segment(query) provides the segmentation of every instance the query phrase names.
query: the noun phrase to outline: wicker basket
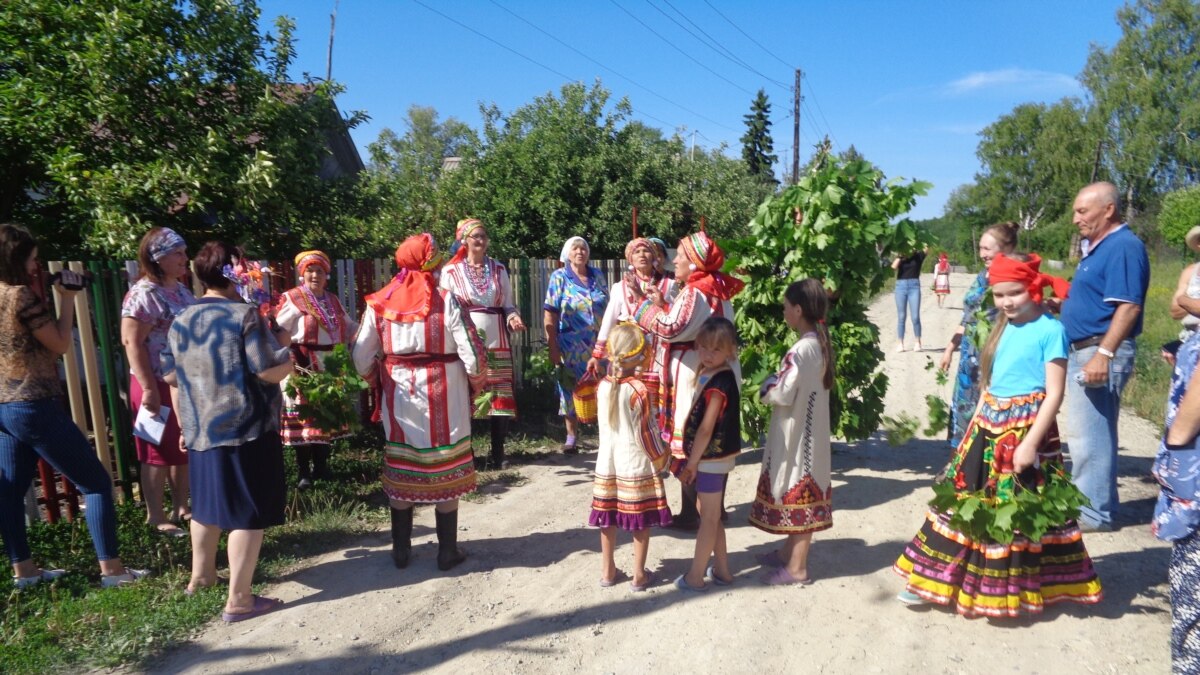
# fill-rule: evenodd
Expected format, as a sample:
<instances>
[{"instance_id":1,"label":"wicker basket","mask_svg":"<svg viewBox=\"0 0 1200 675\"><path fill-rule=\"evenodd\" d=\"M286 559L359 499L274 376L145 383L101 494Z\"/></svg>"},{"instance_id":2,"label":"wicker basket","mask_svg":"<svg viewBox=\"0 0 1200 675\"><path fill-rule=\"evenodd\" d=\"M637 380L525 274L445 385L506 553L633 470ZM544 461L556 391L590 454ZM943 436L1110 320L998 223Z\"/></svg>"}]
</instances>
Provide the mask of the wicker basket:
<instances>
[{"instance_id":1,"label":"wicker basket","mask_svg":"<svg viewBox=\"0 0 1200 675\"><path fill-rule=\"evenodd\" d=\"M596 422L598 409L597 396L597 380L592 374L585 374L578 382L573 393L573 399L576 416L579 422L587 424L592 424Z\"/></svg>"}]
</instances>

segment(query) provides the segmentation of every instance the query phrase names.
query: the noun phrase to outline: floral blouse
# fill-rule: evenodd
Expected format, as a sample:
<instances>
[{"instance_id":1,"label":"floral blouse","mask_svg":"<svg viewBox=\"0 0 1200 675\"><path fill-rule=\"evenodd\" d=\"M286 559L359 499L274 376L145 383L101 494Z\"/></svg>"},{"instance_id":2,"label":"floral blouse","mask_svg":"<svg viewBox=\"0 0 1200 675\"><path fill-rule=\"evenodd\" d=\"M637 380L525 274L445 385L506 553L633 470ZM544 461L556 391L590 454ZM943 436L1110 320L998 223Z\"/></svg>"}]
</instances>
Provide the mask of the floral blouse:
<instances>
[{"instance_id":1,"label":"floral blouse","mask_svg":"<svg viewBox=\"0 0 1200 675\"><path fill-rule=\"evenodd\" d=\"M147 278L143 277L132 286L125 296L121 310L121 318L130 317L142 323L151 324L151 329L146 340L152 371L156 379L162 380L162 367L160 356L167 343L168 330L175 318L185 309L196 302L194 295L183 283L177 283L174 288L169 290Z\"/></svg>"}]
</instances>

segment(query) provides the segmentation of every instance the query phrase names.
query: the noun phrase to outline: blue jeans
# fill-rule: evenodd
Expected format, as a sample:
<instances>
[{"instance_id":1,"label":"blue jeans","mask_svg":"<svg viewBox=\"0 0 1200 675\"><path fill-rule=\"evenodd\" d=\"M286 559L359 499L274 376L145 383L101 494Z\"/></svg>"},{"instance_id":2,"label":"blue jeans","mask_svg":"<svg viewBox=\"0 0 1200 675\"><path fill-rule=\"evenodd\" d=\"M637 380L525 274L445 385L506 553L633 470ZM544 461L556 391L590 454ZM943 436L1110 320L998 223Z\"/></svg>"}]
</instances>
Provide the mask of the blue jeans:
<instances>
[{"instance_id":1,"label":"blue jeans","mask_svg":"<svg viewBox=\"0 0 1200 675\"><path fill-rule=\"evenodd\" d=\"M23 499L34 477L38 456L42 458L73 483L85 497L85 514L88 527L99 561L118 557L117 531L112 479L94 452L90 444L56 399L49 398L30 401L0 403L0 529L10 561L17 562L29 559L32 555L28 544Z\"/></svg>"},{"instance_id":2,"label":"blue jeans","mask_svg":"<svg viewBox=\"0 0 1200 675\"><path fill-rule=\"evenodd\" d=\"M1132 372L1136 347L1135 340L1128 339L1121 342L1109 364L1109 379L1103 386L1087 387L1077 382L1076 378L1084 366L1097 353L1098 345L1070 351L1068 360L1066 391L1067 435L1073 481L1083 494L1091 500L1091 506L1082 508L1080 521L1090 526L1111 525L1119 505L1116 475L1118 451L1118 423L1121 394Z\"/></svg>"},{"instance_id":3,"label":"blue jeans","mask_svg":"<svg viewBox=\"0 0 1200 675\"><path fill-rule=\"evenodd\" d=\"M919 279L897 279L895 287L895 299L898 316L897 330L898 338L902 343L905 335L906 312L911 318L913 333L919 342L921 338L920 303L921 299Z\"/></svg>"}]
</instances>

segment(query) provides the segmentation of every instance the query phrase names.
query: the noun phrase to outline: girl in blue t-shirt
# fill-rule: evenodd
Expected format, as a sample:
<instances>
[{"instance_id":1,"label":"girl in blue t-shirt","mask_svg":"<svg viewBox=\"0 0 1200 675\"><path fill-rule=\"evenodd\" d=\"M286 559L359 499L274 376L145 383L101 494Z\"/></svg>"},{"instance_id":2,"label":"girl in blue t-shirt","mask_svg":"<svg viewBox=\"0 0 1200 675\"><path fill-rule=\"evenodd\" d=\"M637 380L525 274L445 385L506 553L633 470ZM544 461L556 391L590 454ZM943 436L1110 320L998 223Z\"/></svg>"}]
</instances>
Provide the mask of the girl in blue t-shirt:
<instances>
[{"instance_id":1,"label":"girl in blue t-shirt","mask_svg":"<svg viewBox=\"0 0 1200 675\"><path fill-rule=\"evenodd\" d=\"M999 254L989 269L989 280L999 318L980 356L982 395L972 419L941 479L951 481L959 494L982 492L1001 503L1013 500L1018 492L1041 485L1046 471L1062 471L1062 457L1055 418L1064 396L1068 344L1062 324L1042 309L1042 288L1050 284L1058 297L1065 297L1069 287L1066 281L1038 273L1039 257ZM1017 532L1010 544L975 538L950 526L950 514L930 509L920 531L894 565L894 570L908 581L898 599L907 604L955 604L958 612L966 616L1013 617L1041 612L1044 605L1062 601L1092 604L1102 599L1101 586L1083 544L1079 526L1072 520L1052 526L1039 541L1032 541Z\"/></svg>"}]
</instances>

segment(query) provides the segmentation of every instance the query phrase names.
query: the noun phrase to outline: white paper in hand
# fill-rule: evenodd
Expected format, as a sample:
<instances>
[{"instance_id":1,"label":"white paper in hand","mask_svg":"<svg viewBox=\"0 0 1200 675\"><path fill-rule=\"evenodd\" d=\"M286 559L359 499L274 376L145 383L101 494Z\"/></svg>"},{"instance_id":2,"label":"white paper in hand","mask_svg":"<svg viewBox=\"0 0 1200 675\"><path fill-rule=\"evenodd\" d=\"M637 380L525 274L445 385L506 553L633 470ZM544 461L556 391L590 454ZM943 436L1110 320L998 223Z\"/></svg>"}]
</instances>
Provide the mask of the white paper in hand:
<instances>
[{"instance_id":1,"label":"white paper in hand","mask_svg":"<svg viewBox=\"0 0 1200 675\"><path fill-rule=\"evenodd\" d=\"M140 407L133 425L133 435L156 445L160 445L165 428L166 422L171 412L169 408L161 405L158 416L153 415L144 407Z\"/></svg>"}]
</instances>

